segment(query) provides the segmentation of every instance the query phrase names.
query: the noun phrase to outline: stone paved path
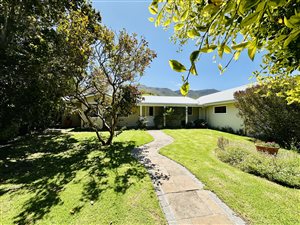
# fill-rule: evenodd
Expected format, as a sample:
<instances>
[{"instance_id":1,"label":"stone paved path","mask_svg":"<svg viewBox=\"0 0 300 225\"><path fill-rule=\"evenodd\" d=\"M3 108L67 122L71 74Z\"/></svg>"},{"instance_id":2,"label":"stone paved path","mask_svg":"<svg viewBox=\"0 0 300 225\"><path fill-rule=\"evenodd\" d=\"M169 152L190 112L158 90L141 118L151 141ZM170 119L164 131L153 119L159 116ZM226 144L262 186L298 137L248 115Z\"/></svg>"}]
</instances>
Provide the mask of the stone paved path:
<instances>
[{"instance_id":1,"label":"stone paved path","mask_svg":"<svg viewBox=\"0 0 300 225\"><path fill-rule=\"evenodd\" d=\"M228 224L246 224L243 220L235 215L233 211L226 206L216 195L209 191L203 189L203 184L198 179L182 166L162 155L158 154L158 150L163 147L172 143L173 139L161 131L157 130L150 130L149 133L156 139L152 142L134 150L134 155L145 165L149 172L151 177L162 208L170 225L177 224Z\"/></svg>"}]
</instances>

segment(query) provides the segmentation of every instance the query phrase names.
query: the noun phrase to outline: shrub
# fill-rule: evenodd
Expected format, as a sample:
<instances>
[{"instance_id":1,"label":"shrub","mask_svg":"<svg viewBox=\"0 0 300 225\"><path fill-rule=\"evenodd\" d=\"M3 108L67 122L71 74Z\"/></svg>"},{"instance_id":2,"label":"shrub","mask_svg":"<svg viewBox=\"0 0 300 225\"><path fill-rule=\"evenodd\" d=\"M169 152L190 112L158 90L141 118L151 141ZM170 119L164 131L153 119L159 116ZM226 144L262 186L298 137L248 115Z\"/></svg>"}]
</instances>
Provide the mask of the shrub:
<instances>
[{"instance_id":1,"label":"shrub","mask_svg":"<svg viewBox=\"0 0 300 225\"><path fill-rule=\"evenodd\" d=\"M198 119L194 121L194 124L196 128L207 128L207 122L203 119Z\"/></svg>"},{"instance_id":2,"label":"shrub","mask_svg":"<svg viewBox=\"0 0 300 225\"><path fill-rule=\"evenodd\" d=\"M269 93L267 88L257 86L255 87L249 88L244 91L239 91L234 94L236 101L237 99L236 106L238 108L240 116L242 117L248 134L256 138L266 141L274 141L283 147L291 149L292 148L296 148L300 151L300 104L294 103L288 105L284 97L280 97L273 93Z\"/></svg>"},{"instance_id":3,"label":"shrub","mask_svg":"<svg viewBox=\"0 0 300 225\"><path fill-rule=\"evenodd\" d=\"M162 115L158 115L154 117L154 121L155 127L159 128L163 127L164 118L162 117L165 117L161 114Z\"/></svg>"},{"instance_id":4,"label":"shrub","mask_svg":"<svg viewBox=\"0 0 300 225\"><path fill-rule=\"evenodd\" d=\"M234 143L231 142L223 148L219 147L216 151L217 157L222 161L240 169L245 172L266 178L271 181L284 185L289 187L300 188L300 157L298 153L292 152L288 152L284 150L280 151L276 157L268 154L257 152L253 146L247 146L246 144ZM221 141L218 139L218 146Z\"/></svg>"},{"instance_id":5,"label":"shrub","mask_svg":"<svg viewBox=\"0 0 300 225\"><path fill-rule=\"evenodd\" d=\"M193 128L194 126L193 122L188 122L185 126L185 128Z\"/></svg>"},{"instance_id":6,"label":"shrub","mask_svg":"<svg viewBox=\"0 0 300 225\"><path fill-rule=\"evenodd\" d=\"M148 122L146 118L147 117L140 117L138 121L137 122L137 127L140 129L146 129L147 125L147 121Z\"/></svg>"},{"instance_id":7,"label":"shrub","mask_svg":"<svg viewBox=\"0 0 300 225\"><path fill-rule=\"evenodd\" d=\"M16 123L14 123L6 127L0 129L0 143L5 143L11 140L16 137L19 133L19 125Z\"/></svg>"},{"instance_id":8,"label":"shrub","mask_svg":"<svg viewBox=\"0 0 300 225\"><path fill-rule=\"evenodd\" d=\"M278 148L280 147L277 143L273 142L268 142L256 141L255 144L259 146L267 147Z\"/></svg>"}]
</instances>

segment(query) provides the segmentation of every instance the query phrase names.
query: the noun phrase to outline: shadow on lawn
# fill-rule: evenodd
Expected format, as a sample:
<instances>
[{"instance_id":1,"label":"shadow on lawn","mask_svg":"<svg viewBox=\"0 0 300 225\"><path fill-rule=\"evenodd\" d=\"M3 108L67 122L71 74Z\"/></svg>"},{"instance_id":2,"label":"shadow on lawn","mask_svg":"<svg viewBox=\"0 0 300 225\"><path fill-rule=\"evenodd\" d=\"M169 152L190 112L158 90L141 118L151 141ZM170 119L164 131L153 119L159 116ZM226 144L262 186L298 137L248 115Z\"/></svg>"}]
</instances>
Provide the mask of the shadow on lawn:
<instances>
[{"instance_id":1,"label":"shadow on lawn","mask_svg":"<svg viewBox=\"0 0 300 225\"><path fill-rule=\"evenodd\" d=\"M115 142L111 147L101 147L96 139L87 139L83 141L79 141L66 133L56 133L34 136L14 143L10 146L0 147L0 184L8 184L9 188L0 189L0 195L16 193L17 194L30 193L34 195L26 201L22 207L22 211L15 217L14 223L21 224L32 224L36 221L42 219L45 214L49 213L53 206L63 203L60 197L60 192L64 190L66 185L72 182L81 182L83 185L82 193L73 193L81 196L80 201L70 212L72 214L79 212L86 203L97 201L104 190L111 189L120 194L124 194L129 187L134 184L134 180L143 179L147 174L131 155L131 151L135 146L134 142ZM79 170L86 171L86 175L81 180L75 179L76 174ZM109 178L115 180L109 183Z\"/></svg>"}]
</instances>

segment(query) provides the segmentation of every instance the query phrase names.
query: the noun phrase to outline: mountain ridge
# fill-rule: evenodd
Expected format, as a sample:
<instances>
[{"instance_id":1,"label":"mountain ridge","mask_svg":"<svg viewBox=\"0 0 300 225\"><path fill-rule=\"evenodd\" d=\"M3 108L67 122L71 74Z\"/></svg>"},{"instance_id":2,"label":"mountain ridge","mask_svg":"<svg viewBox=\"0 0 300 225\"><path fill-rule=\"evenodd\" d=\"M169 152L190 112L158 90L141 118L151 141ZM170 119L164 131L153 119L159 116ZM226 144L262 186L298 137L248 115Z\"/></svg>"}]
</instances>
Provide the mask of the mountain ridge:
<instances>
[{"instance_id":1,"label":"mountain ridge","mask_svg":"<svg viewBox=\"0 0 300 225\"><path fill-rule=\"evenodd\" d=\"M144 85L140 85L139 90L144 94L148 95L165 96L182 96L179 90L174 91L168 88L152 87ZM188 94L188 97L194 98L198 98L202 96L214 93L219 92L218 90L214 89L203 89L201 90L190 90Z\"/></svg>"}]
</instances>

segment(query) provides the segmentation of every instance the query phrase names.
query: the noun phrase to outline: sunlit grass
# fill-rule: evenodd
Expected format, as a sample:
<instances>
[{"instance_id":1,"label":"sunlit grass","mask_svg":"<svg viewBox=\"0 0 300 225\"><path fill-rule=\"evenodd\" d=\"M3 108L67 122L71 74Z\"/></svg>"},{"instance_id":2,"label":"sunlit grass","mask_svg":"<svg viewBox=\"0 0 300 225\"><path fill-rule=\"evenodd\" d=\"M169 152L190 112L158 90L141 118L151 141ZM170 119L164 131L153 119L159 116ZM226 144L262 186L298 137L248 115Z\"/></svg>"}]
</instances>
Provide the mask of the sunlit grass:
<instances>
[{"instance_id":1,"label":"sunlit grass","mask_svg":"<svg viewBox=\"0 0 300 225\"><path fill-rule=\"evenodd\" d=\"M149 177L145 168L136 161L131 155L131 150L136 146L150 142L153 138L145 131L126 131L115 139L114 144L110 147L103 147L99 145L93 132L54 133L30 137L0 149L0 224L135 224L165 224L165 220Z\"/></svg>"},{"instance_id":2,"label":"sunlit grass","mask_svg":"<svg viewBox=\"0 0 300 225\"><path fill-rule=\"evenodd\" d=\"M262 178L243 172L238 169L220 161L216 156L214 151L217 147L217 141L218 137L223 136L230 140L240 141L246 145L252 145L248 138L207 129L189 130L165 130L164 132L172 136L175 140L175 142L161 150L160 153L178 162L186 167L202 181L206 186L206 188L214 192L227 204L236 212L252 224L292 224L290 225L300 224L300 191L299 189L288 188Z\"/></svg>"}]
</instances>

